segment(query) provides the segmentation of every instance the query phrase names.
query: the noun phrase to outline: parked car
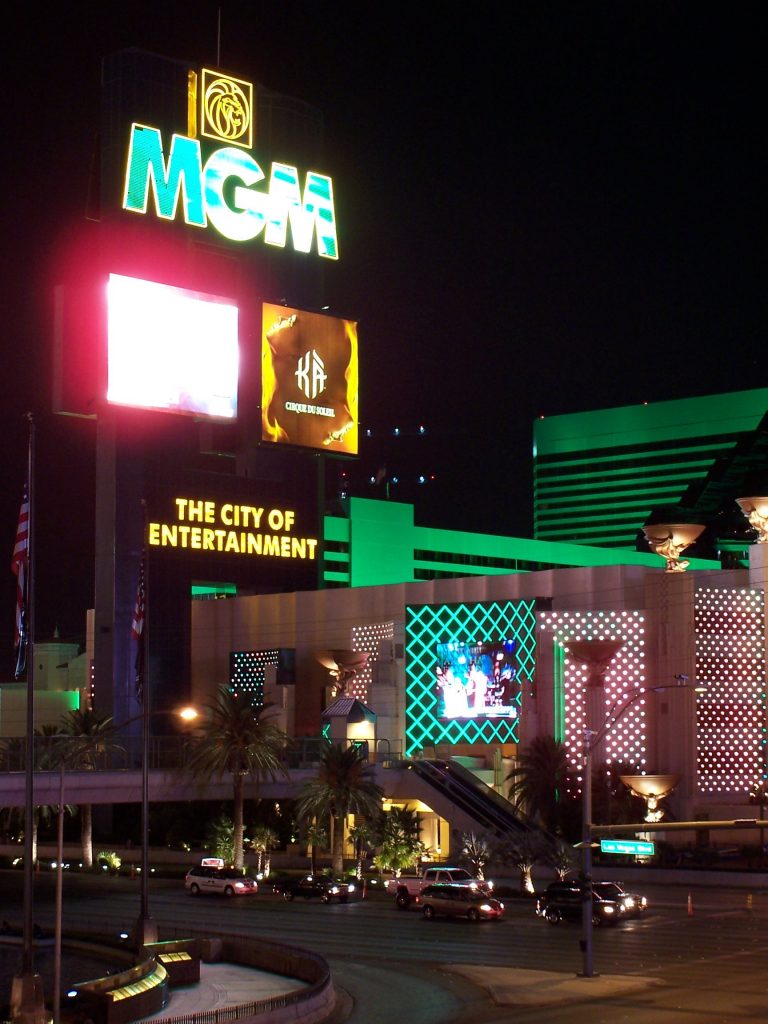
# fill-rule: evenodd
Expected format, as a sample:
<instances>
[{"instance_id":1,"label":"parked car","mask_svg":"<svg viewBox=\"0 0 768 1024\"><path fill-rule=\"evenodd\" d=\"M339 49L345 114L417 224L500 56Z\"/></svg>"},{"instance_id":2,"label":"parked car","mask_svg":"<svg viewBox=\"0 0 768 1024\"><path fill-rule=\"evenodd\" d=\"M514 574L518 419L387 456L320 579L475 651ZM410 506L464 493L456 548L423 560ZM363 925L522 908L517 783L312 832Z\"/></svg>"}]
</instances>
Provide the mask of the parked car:
<instances>
[{"instance_id":1,"label":"parked car","mask_svg":"<svg viewBox=\"0 0 768 1024\"><path fill-rule=\"evenodd\" d=\"M323 875L313 875L309 874L299 878L279 880L273 884L273 891L280 894L289 902L300 896L306 899L317 897L324 903L330 903L334 901L341 903L347 903L350 897L356 890L355 884Z\"/></svg>"},{"instance_id":2,"label":"parked car","mask_svg":"<svg viewBox=\"0 0 768 1024\"><path fill-rule=\"evenodd\" d=\"M239 895L257 894L258 888L256 880L232 868L220 868L202 865L191 868L185 876L185 888L193 895L198 895L202 893L216 893L229 897Z\"/></svg>"},{"instance_id":3,"label":"parked car","mask_svg":"<svg viewBox=\"0 0 768 1024\"><path fill-rule=\"evenodd\" d=\"M643 915L648 907L648 901L646 897L636 893L627 892L619 882L613 881L593 881L592 886L593 892L602 898L615 900L621 904L623 918L635 918Z\"/></svg>"},{"instance_id":4,"label":"parked car","mask_svg":"<svg viewBox=\"0 0 768 1024\"><path fill-rule=\"evenodd\" d=\"M422 914L425 919L430 920L437 916L454 917L462 917L472 921L501 919L504 912L504 904L499 900L476 889L460 883L436 883L425 886L420 895Z\"/></svg>"},{"instance_id":5,"label":"parked car","mask_svg":"<svg viewBox=\"0 0 768 1024\"><path fill-rule=\"evenodd\" d=\"M553 925L558 924L563 921L580 921L582 917L582 886L576 881L552 882L545 892L538 895L535 907L537 914ZM593 891L592 898L593 908L592 919L594 925L616 925L622 916L622 908L619 900L604 898Z\"/></svg>"}]
</instances>

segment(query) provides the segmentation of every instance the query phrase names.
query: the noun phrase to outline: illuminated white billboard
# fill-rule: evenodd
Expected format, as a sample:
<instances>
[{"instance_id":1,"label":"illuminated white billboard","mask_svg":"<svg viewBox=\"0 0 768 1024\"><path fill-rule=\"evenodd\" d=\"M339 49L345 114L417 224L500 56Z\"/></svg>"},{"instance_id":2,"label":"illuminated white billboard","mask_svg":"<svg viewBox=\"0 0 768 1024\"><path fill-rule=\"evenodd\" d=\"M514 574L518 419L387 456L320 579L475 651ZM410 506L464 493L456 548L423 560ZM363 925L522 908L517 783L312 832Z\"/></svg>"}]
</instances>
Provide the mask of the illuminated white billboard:
<instances>
[{"instance_id":1,"label":"illuminated white billboard","mask_svg":"<svg viewBox=\"0 0 768 1024\"><path fill-rule=\"evenodd\" d=\"M107 401L112 404L222 419L235 419L237 412L239 351L238 346L238 307L229 300L220 297L111 273L107 288L108 361L107 374Z\"/></svg>"}]
</instances>

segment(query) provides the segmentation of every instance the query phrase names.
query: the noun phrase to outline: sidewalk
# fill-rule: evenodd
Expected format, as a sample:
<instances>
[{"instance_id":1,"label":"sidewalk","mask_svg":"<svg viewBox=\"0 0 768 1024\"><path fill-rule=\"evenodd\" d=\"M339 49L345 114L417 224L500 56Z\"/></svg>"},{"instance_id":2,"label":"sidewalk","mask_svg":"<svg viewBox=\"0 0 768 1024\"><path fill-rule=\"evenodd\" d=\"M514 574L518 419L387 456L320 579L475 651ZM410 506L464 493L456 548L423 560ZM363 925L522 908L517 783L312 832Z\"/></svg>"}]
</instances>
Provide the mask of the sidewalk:
<instances>
[{"instance_id":1,"label":"sidewalk","mask_svg":"<svg viewBox=\"0 0 768 1024\"><path fill-rule=\"evenodd\" d=\"M162 1011L143 1019L150 1020L180 1016L271 998L306 987L305 983L296 979L265 971L224 962L200 964L200 983L170 989L168 1003ZM62 1009L66 1010L66 992L71 985L105 975L105 961L64 951L62 958ZM0 1007L10 999L13 977L20 972L20 947L0 944ZM46 1001L50 1001L53 994L53 963L52 948L37 948L35 970L41 975Z\"/></svg>"},{"instance_id":2,"label":"sidewalk","mask_svg":"<svg viewBox=\"0 0 768 1024\"><path fill-rule=\"evenodd\" d=\"M491 998L500 1006L535 1006L539 1008L590 999L621 997L647 990L652 987L661 985L660 979L633 975L599 975L590 978L578 977L569 973L517 968L503 968L456 964L443 966L442 970L459 974L486 990Z\"/></svg>"},{"instance_id":3,"label":"sidewalk","mask_svg":"<svg viewBox=\"0 0 768 1024\"><path fill-rule=\"evenodd\" d=\"M141 1020L158 1020L169 1017L182 1016L265 999L281 995L306 987L304 982L263 971L229 963L201 963L199 983L171 989L169 1002L163 1010Z\"/></svg>"}]
</instances>

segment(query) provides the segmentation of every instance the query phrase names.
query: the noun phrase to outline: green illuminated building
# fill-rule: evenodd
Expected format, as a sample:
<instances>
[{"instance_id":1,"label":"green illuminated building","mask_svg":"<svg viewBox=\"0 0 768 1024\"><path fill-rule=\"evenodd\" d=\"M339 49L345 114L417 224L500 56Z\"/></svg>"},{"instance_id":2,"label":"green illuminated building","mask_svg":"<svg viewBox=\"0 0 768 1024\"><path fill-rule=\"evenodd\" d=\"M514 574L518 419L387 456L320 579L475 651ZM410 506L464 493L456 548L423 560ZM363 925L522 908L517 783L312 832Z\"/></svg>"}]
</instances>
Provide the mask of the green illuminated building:
<instances>
[{"instance_id":1,"label":"green illuminated building","mask_svg":"<svg viewBox=\"0 0 768 1024\"><path fill-rule=\"evenodd\" d=\"M634 549L639 532L653 510L661 506L692 506L702 495L702 482L718 474L738 489L743 475L728 473L738 455L744 472L750 469L748 451L768 408L768 388L548 417L534 422L533 481L535 539L615 548ZM719 489L710 488L707 496L710 502ZM703 506L701 512L709 517L714 509Z\"/></svg>"}]
</instances>

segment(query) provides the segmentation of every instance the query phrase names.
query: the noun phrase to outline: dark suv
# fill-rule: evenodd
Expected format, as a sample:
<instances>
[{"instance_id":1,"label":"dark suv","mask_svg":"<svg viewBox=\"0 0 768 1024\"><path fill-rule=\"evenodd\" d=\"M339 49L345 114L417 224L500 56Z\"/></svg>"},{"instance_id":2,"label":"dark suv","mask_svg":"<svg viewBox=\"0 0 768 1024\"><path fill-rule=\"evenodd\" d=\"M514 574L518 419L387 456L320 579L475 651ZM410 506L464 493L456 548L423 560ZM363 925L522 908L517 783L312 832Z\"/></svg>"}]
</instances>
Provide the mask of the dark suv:
<instances>
[{"instance_id":1,"label":"dark suv","mask_svg":"<svg viewBox=\"0 0 768 1024\"><path fill-rule=\"evenodd\" d=\"M639 893L627 892L619 882L613 881L593 881L593 891L599 896L603 898L617 901L621 905L623 919L643 916L648 909L648 899Z\"/></svg>"},{"instance_id":2,"label":"dark suv","mask_svg":"<svg viewBox=\"0 0 768 1024\"><path fill-rule=\"evenodd\" d=\"M578 921L582 920L583 889L578 881L552 882L545 892L538 896L536 902L536 913L551 924L558 924L563 921ZM616 899L604 898L593 891L592 898L592 920L595 925L616 925L622 915L622 906Z\"/></svg>"},{"instance_id":3,"label":"dark suv","mask_svg":"<svg viewBox=\"0 0 768 1024\"><path fill-rule=\"evenodd\" d=\"M306 899L317 897L324 903L330 903L334 901L341 903L347 903L350 897L355 891L355 883L348 883L341 879L336 879L330 876L310 874L296 879L290 879L274 882L273 891L283 896L285 900L292 901L298 897Z\"/></svg>"}]
</instances>

